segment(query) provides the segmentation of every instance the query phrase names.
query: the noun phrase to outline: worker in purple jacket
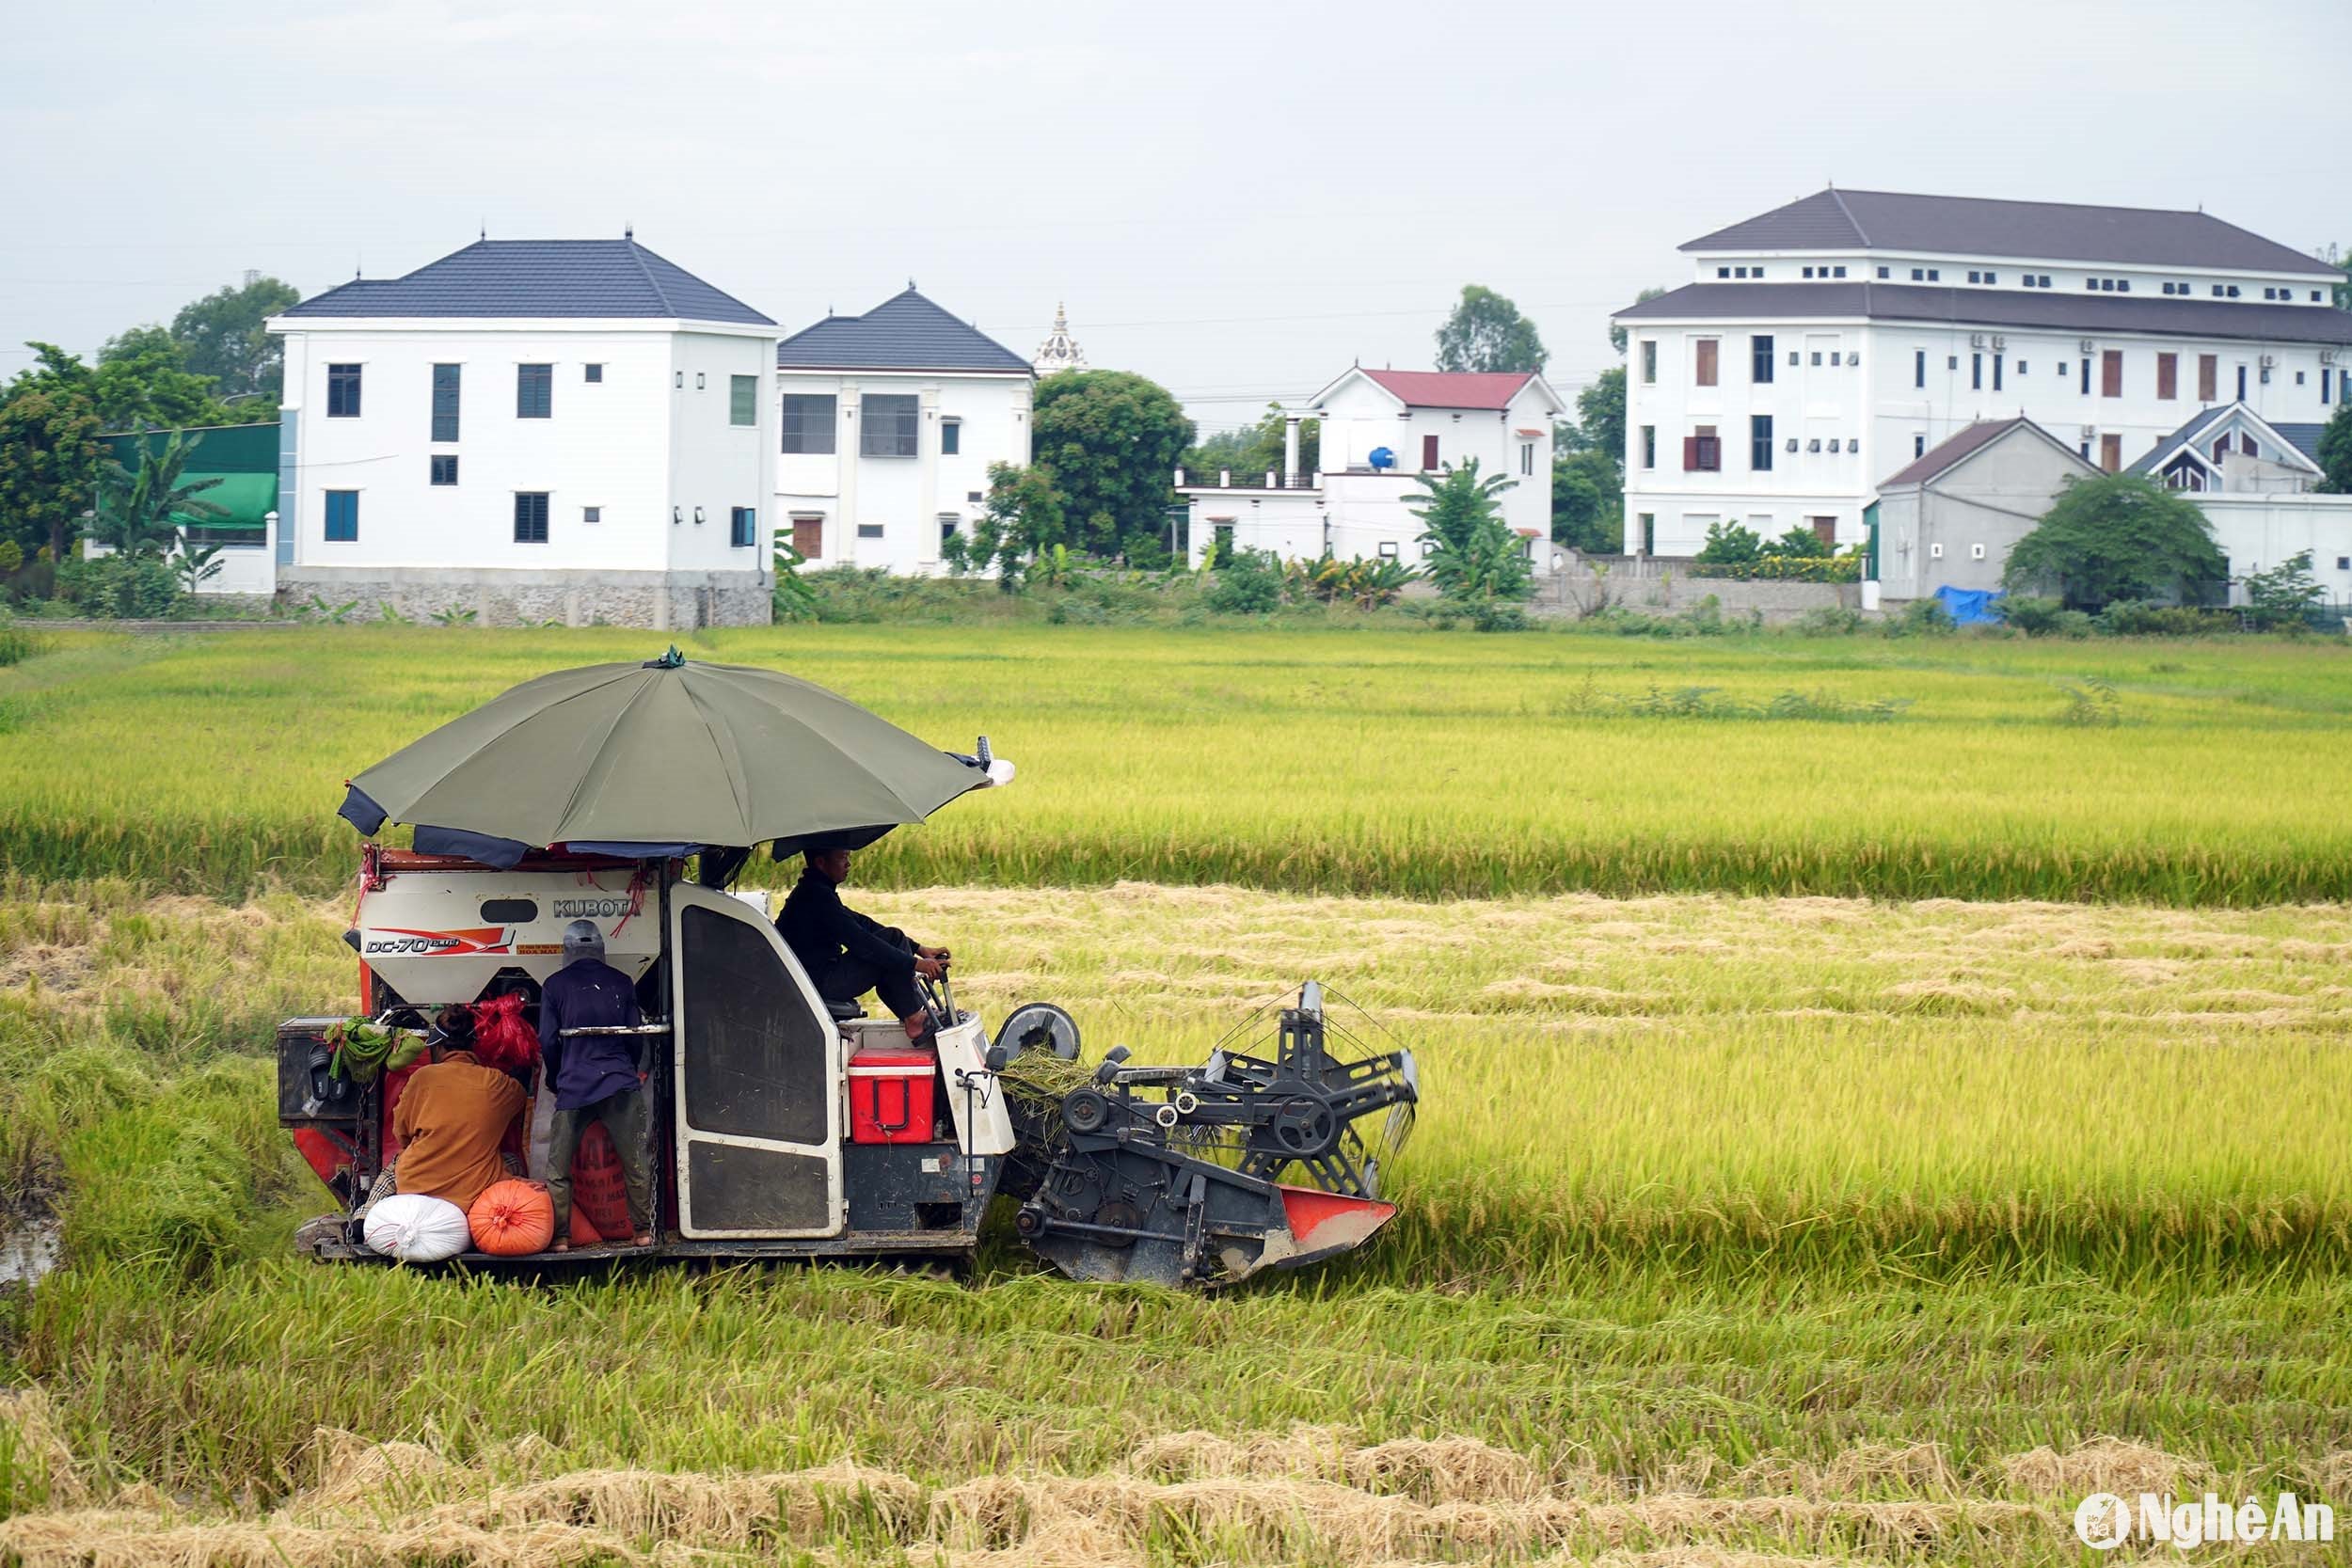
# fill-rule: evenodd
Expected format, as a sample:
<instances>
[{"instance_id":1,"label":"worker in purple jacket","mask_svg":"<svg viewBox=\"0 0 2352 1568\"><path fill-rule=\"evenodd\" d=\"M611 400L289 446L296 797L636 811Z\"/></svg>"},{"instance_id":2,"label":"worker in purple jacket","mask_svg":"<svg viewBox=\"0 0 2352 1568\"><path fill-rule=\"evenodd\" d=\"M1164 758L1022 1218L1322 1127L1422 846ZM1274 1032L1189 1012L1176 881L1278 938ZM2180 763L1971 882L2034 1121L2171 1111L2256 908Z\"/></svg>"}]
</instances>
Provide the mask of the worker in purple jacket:
<instances>
[{"instance_id":1,"label":"worker in purple jacket","mask_svg":"<svg viewBox=\"0 0 2352 1568\"><path fill-rule=\"evenodd\" d=\"M539 1010L540 1042L556 1101L550 1128L548 1184L553 1206L554 1251L569 1250L572 1165L580 1135L590 1122L602 1121L613 1142L622 1169L635 1246L652 1243L650 1116L637 1065L638 1037L620 1035L563 1035L565 1030L634 1026L643 1022L633 984L626 974L605 962L603 936L593 922L579 919L566 927L562 942L566 964L544 985Z\"/></svg>"}]
</instances>

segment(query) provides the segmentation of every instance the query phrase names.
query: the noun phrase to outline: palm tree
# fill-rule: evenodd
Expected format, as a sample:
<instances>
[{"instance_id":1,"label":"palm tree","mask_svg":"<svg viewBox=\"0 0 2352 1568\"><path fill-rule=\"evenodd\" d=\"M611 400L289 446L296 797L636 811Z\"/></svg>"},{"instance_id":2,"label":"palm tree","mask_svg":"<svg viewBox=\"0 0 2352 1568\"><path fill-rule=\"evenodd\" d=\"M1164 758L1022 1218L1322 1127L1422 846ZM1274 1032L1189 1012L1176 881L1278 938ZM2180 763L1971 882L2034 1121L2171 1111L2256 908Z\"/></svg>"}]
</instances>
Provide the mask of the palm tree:
<instances>
[{"instance_id":1,"label":"palm tree","mask_svg":"<svg viewBox=\"0 0 2352 1568\"><path fill-rule=\"evenodd\" d=\"M1446 468L1440 480L1424 473L1414 478L1422 493L1406 509L1423 523L1428 576L1446 596L1459 600L1519 599L1532 592L1532 568L1522 553L1518 539L1502 520L1499 496L1517 483L1500 474L1480 478L1478 460L1470 457L1459 467Z\"/></svg>"},{"instance_id":2,"label":"palm tree","mask_svg":"<svg viewBox=\"0 0 2352 1568\"><path fill-rule=\"evenodd\" d=\"M182 472L202 437L174 430L158 451L143 442L136 472L118 460L108 460L103 472L92 534L97 541L127 556L168 553L179 539L180 519L197 523L228 515L225 509L200 498L200 493L223 483L218 476L183 483Z\"/></svg>"}]
</instances>

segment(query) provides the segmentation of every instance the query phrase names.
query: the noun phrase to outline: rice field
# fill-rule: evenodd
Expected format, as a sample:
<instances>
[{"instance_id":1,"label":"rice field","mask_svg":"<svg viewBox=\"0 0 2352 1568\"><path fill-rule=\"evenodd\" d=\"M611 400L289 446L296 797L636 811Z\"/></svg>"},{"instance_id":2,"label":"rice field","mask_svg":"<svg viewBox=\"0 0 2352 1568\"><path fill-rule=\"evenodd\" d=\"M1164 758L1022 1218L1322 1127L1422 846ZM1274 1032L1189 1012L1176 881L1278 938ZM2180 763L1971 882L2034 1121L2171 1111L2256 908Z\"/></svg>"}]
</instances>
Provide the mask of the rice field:
<instances>
[{"instance_id":1,"label":"rice field","mask_svg":"<svg viewBox=\"0 0 2352 1568\"><path fill-rule=\"evenodd\" d=\"M1579 891L2123 900L2247 907L2352 896L2352 818L2322 809L2352 765L2352 651L2341 640L2051 642L1724 638L1663 643L1591 636L1317 630L853 626L711 632L688 641L692 657L781 666L832 687L946 746L984 732L1025 770L1013 790L964 802L879 849L869 870L895 885L1103 885L1127 880L1431 897ZM279 884L321 893L347 877L353 838L331 815L344 779L439 722L531 675L575 663L649 657L666 638L644 632L321 627L163 638L57 633L54 651L0 671L0 867L49 880L121 877L168 891L230 895Z\"/></svg>"},{"instance_id":2,"label":"rice field","mask_svg":"<svg viewBox=\"0 0 2352 1568\"><path fill-rule=\"evenodd\" d=\"M1070 1006L1094 1051L1193 1062L1232 1025L1315 976L1418 1052L1426 1101L1395 1181L1401 1217L1359 1255L1210 1298L1068 1283L998 1233L965 1283L833 1266L497 1280L295 1262L292 1228L326 1200L277 1129L264 1046L277 1018L350 1005L343 778L443 719L545 668L652 653L646 634L333 628L142 640L68 632L0 675L0 1211L54 1211L67 1264L28 1291L0 1285L0 1565L944 1563L961 1568L1512 1562L1658 1568L2084 1563L2070 1511L2090 1490L2296 1494L2352 1507L2352 1005L2344 649L2316 644L1709 640L1663 644L1562 635L853 626L713 634L692 655L791 668L950 745L985 730L1024 774L861 857L853 903L957 950L959 1000L993 1018L1030 998ZM2340 1546L2272 1542L2231 1560L2333 1562Z\"/></svg>"},{"instance_id":3,"label":"rice field","mask_svg":"<svg viewBox=\"0 0 2352 1568\"><path fill-rule=\"evenodd\" d=\"M315 1192L276 1145L253 1037L350 985L339 902L283 894L240 904L101 885L17 884L1 896L0 1126L41 1131L9 1163L64 1184L71 1265L0 1316L0 1381L38 1390L1 1419L2 1553L25 1560L620 1562L663 1540L732 1560L989 1563L2077 1561L2061 1515L2094 1477L2153 1475L2340 1498L2352 1476L2351 1282L2352 1160L2344 1151L2352 911L2331 905L2244 911L1799 898L1525 896L1456 904L1154 886L871 892L868 908L959 949L967 1006L1063 999L1101 1047L1189 1061L1234 1020L1313 973L1411 1042L1424 1062L1425 1115L1396 1177L1406 1212L1368 1251L1339 1265L1209 1300L1069 1285L1000 1242L970 1286L835 1268L645 1275L544 1287L297 1264L278 1249ZM155 1164L187 1117L215 1135L174 1173ZM337 1556L362 1526L383 1553ZM2326 1560L2281 1544L2251 1560Z\"/></svg>"}]
</instances>

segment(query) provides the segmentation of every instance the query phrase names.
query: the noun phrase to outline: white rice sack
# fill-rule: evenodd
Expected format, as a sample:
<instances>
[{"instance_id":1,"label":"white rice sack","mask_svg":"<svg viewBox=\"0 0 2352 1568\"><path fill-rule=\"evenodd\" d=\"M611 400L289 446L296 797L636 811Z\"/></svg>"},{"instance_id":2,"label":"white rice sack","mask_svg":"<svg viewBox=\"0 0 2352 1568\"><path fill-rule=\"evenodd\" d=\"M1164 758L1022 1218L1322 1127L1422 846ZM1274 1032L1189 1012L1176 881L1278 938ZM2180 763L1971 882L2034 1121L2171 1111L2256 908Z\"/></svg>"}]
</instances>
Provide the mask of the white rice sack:
<instances>
[{"instance_id":1,"label":"white rice sack","mask_svg":"<svg viewBox=\"0 0 2352 1568\"><path fill-rule=\"evenodd\" d=\"M432 1262L447 1259L466 1250L471 1242L466 1212L443 1198L409 1194L389 1196L376 1202L363 1225L364 1241L371 1249L404 1262Z\"/></svg>"}]
</instances>

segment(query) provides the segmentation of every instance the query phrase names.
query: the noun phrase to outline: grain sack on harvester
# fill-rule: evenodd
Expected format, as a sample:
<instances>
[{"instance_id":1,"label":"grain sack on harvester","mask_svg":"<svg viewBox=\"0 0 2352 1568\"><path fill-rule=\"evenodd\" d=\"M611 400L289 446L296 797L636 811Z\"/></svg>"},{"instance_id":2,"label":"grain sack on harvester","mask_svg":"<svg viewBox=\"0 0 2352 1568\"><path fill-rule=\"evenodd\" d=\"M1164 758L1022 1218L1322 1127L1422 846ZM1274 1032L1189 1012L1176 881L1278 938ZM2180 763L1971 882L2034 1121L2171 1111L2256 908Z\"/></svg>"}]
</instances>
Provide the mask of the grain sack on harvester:
<instances>
[{"instance_id":1,"label":"grain sack on harvester","mask_svg":"<svg viewBox=\"0 0 2352 1568\"><path fill-rule=\"evenodd\" d=\"M1076 1022L1050 1003L1015 1008L994 1033L955 1003L945 974L922 982L919 1032L824 997L768 916L764 896L728 891L755 852L866 846L970 791L1009 783L1013 770L981 741L973 755L940 752L832 692L771 670L685 661L674 651L659 660L564 671L526 683L437 729L352 780L341 813L365 836L350 943L359 958L360 1017L293 1019L278 1033L280 1119L344 1210L305 1227L300 1244L324 1260L376 1259L355 1215L397 1183L403 1092L421 1064L413 1038L453 1005L508 1041L508 1066L532 1097L505 1141L510 1161L545 1177L553 1087L525 1037L580 926L634 993L636 1023L554 1031L634 1046L652 1149L649 1243L614 1246L634 1227L612 1180L601 1203L593 1132L573 1170L575 1257L970 1259L993 1199L1015 1201L1014 1229L1042 1258L1077 1278L1213 1286L1350 1251L1392 1216L1381 1169L1409 1132L1419 1086L1410 1052L1368 1046L1328 1012L1321 988L1308 983L1263 1037L1217 1050L1199 1068L1136 1067L1122 1048L1084 1068ZM393 821L414 828L413 848L375 842Z\"/></svg>"}]
</instances>

